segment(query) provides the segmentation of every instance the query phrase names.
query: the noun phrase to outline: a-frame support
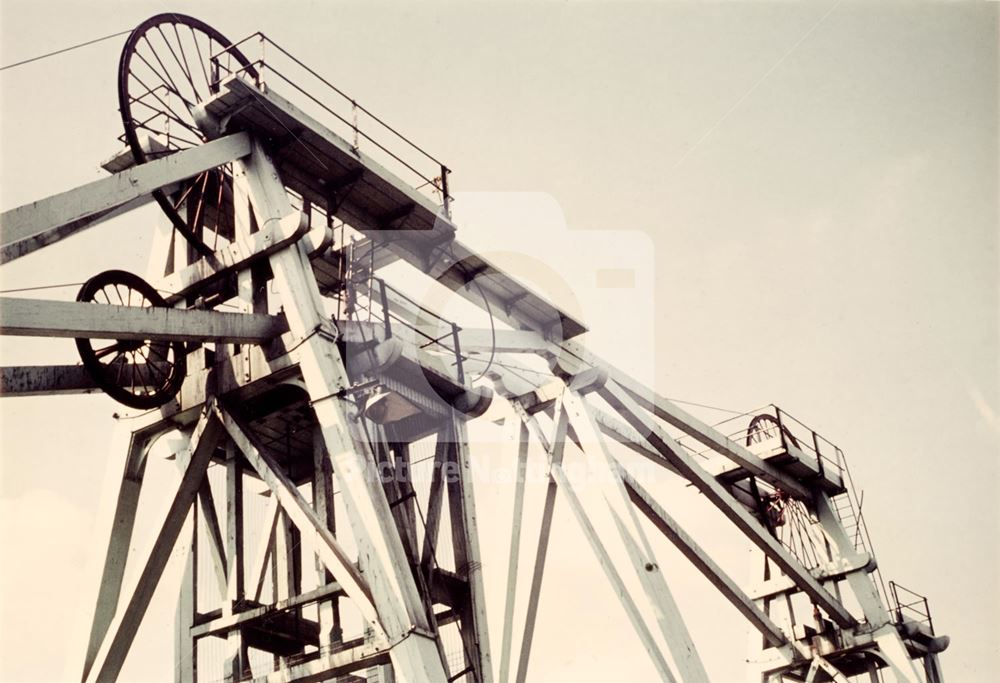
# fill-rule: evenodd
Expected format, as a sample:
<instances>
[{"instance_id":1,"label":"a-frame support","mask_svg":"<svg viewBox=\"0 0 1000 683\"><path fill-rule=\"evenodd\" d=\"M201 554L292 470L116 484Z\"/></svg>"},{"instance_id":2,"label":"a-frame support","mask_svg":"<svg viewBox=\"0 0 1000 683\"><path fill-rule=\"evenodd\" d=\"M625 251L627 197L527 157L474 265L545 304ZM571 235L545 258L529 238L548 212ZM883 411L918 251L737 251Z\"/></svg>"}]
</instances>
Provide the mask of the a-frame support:
<instances>
[{"instance_id":1,"label":"a-frame support","mask_svg":"<svg viewBox=\"0 0 1000 683\"><path fill-rule=\"evenodd\" d=\"M186 519L194 519L178 610L178 681L195 681L198 677L197 640L211 634L225 637L226 648L223 676L234 681L249 675L248 643L243 634L268 607L258 607L269 570L274 581L284 576L267 566L277 558L285 517L320 559L320 588L298 595L298 575L274 594L274 608L295 610L295 605L317 603L322 658L300 665L282 656L283 674L291 680L327 669L333 673L391 663L395 680L445 682L448 676L431 604L420 577L433 575L433 550L447 489L458 580L464 585L450 609L459 622L469 669L465 680L492 681L492 674L465 419L454 411L442 422L438 446L440 466L431 495L423 552L414 552L410 563L378 473L360 414L350 394L351 385L336 341L340 332L328 317L304 245L294 242L268 252L273 284L267 289L282 302L289 358L298 364L315 419L311 504L243 418L208 390L200 423L176 456L183 481L135 591L118 606L121 583L150 436L142 432L133 437L112 532L84 680L113 680L122 666L128 646ZM261 232L280 223L287 234L302 234L302 216L291 207L276 170L260 146L253 142L250 158L236 164L237 195L248 199ZM264 482L272 495L253 557L246 554L243 512L244 466ZM210 559L222 602L221 614L198 614L196 601L198 557ZM372 636L364 642L343 642L338 603L346 598L367 623ZM341 548L334 533L334 496L338 496L358 552L357 563ZM226 491L214 493L205 472L213 457L226 466ZM260 311L249 288L243 288L245 310ZM177 425L152 416L151 420L162 432ZM224 520L216 514L215 500L224 495ZM439 474L443 469L458 475L446 480ZM252 241L255 236L237 233L237 240ZM283 552L297 553L298 540ZM199 547L199 524L205 532Z\"/></svg>"},{"instance_id":2,"label":"a-frame support","mask_svg":"<svg viewBox=\"0 0 1000 683\"><path fill-rule=\"evenodd\" d=\"M0 333L46 336L182 341L202 344L196 401L187 397L185 420L165 409L163 422L133 434L119 490L99 596L84 665L84 681L115 679L174 546L190 518L193 524L178 611L178 681L197 681L197 641L205 635L224 639L223 678L234 682L250 674L250 650L261 623L280 611L295 633L287 647L271 649L279 680L320 679L368 669L368 679L493 681L466 418L450 402L445 414L425 415L439 433L421 544L412 482L381 482L379 465L398 473L409 471L409 443L393 441L357 398L379 382L379 360L362 370L344 364L345 328L330 319L311 259L330 245L329 228L305 236L315 196L287 184L246 120L238 133L121 172L112 177L1 215L0 264L20 257L145 201L152 190L168 191L195 173L232 163L235 241L157 282L172 292L167 306L155 310L8 299L2 302ZM896 681L919 682L912 639L904 642L869 575L874 558L856 552L846 534L820 461L816 480L738 444L589 353L577 341L553 342L554 324L573 336L582 328L454 241L450 221L428 251L448 242L451 260L479 262L469 270L393 242L388 249L456 291L487 271L504 281L480 291L486 309L500 303L496 318L522 330L467 330L463 345L490 351L490 361L468 360L488 369L496 354L530 352L551 360L559 394L547 409L534 386L532 400L514 400L519 442L509 582L499 676L509 678L527 438L534 435L548 455L549 473L515 681L526 680L557 491L564 496L662 680L707 683L708 677L643 527L649 523L667 537L762 634L771 658L760 669L765 680L846 681L843 651L874 653ZM782 571L758 597L744 593L619 462L605 440L606 434L689 482ZM157 432L175 426L189 441L176 455L181 481L134 588L123 585L149 443ZM227 391L249 387L253 363L280 378L261 384L304 387L306 408L287 402L308 415L309 447L305 467L259 435L273 426L258 424ZM568 437L599 473L611 522L648 604L627 593L621 571L562 464ZM756 483L801 503L817 520L806 532L826 553L827 566L807 566L779 540ZM255 475L271 497L252 562L247 564L243 483ZM737 466L737 476L717 477L700 467L664 426L696 439ZM434 208L407 200L356 228L372 240L393 221ZM787 627L769 608L779 595L792 613L791 593L802 593L814 609L816 628L790 617ZM198 612L198 558L210 564L222 607L210 614ZM451 670L439 633L439 623L459 625L464 652L462 671ZM348 149L349 183L386 172L354 148ZM435 566L443 514L449 514L455 572ZM212 460L225 467L224 515L219 515L207 469ZM206 283L212 284L210 309L236 291L241 314L197 309ZM365 635L345 643L342 602L360 613ZM306 117L265 90L251 95L293 120ZM304 542L316 557L316 588L303 590ZM216 352L244 372L222 391ZM282 315L268 316L267 294L258 297L268 270ZM325 292L353 286L321 272L330 262L318 260ZM532 410L552 410L554 434L544 434ZM63 368L41 368L59 378L47 385L80 386ZM337 504L346 512L339 527L358 550L349 552L336 533ZM290 179L303 171L286 159L287 147L275 151ZM940 679L933 650L924 662L926 679ZM337 136L314 135L315 143L337 152ZM587 398L595 391L617 416L596 408ZM389 337L389 297L382 288L385 337ZM226 87L237 92L253 86L237 78ZM735 490L738 476L753 477L750 488ZM372 297L374 250L372 246L367 297ZM289 189L302 199L302 211L291 207ZM199 111L199 125L212 123L213 112ZM456 362L461 365L457 325L453 325ZM272 600L261 603L270 570ZM847 590L858 604L848 608L842 596ZM460 369L455 386L470 389ZM385 341L363 339L366 351ZM786 452L802 466L804 455Z\"/></svg>"}]
</instances>

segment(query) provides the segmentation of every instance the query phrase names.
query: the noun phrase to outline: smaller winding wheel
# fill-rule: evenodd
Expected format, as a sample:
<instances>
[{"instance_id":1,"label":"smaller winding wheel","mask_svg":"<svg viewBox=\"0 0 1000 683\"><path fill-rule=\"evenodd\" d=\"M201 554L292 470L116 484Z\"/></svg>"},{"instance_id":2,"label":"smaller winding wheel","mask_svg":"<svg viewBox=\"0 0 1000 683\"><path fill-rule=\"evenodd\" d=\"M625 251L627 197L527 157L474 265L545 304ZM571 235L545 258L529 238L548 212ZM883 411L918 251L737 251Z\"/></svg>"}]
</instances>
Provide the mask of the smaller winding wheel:
<instances>
[{"instance_id":1,"label":"smaller winding wheel","mask_svg":"<svg viewBox=\"0 0 1000 683\"><path fill-rule=\"evenodd\" d=\"M185 350L183 342L155 341L136 339L112 340L77 338L75 342L83 364L98 386L114 399L130 407L141 409L156 408L170 401L180 389L186 374ZM84 284L77 297L77 301L102 305L144 307L166 307L166 302L150 284L134 274L118 270L109 270L96 275Z\"/></svg>"}]
</instances>

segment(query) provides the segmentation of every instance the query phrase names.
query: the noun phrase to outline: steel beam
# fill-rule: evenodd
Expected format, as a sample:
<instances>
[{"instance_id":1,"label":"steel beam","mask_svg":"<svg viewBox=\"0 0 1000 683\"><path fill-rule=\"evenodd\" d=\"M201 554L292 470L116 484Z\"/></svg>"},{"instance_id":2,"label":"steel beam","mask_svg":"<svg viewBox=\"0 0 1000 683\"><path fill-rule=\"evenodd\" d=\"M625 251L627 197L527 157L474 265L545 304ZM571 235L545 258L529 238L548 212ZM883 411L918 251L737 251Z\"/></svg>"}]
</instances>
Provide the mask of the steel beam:
<instances>
[{"instance_id":1,"label":"steel beam","mask_svg":"<svg viewBox=\"0 0 1000 683\"><path fill-rule=\"evenodd\" d=\"M94 611L88 645L84 661L83 678L87 677L117 609L135 523L139 498L143 481L146 459L143 453L148 446L148 439L139 437L134 433L128 433L125 470L120 481L118 493L110 522L111 526L99 590ZM125 427L119 424L120 437L117 433L114 442L123 441Z\"/></svg>"},{"instance_id":2,"label":"steel beam","mask_svg":"<svg viewBox=\"0 0 1000 683\"><path fill-rule=\"evenodd\" d=\"M900 683L920 680L917 670L909 655L891 618L880 598L871 574L863 568L846 574L844 578L860 605L866 621L876 631L873 635L885 659ZM815 499L815 508L821 527L832 543L832 552L835 558L850 558L855 555L854 547L833 507L829 497L824 493L818 493Z\"/></svg>"},{"instance_id":3,"label":"steel beam","mask_svg":"<svg viewBox=\"0 0 1000 683\"><path fill-rule=\"evenodd\" d=\"M164 298L170 303L183 300L186 296L204 289L208 285L239 273L249 276L248 266L300 239L307 241L309 250L316 248L323 242L326 227L308 232L308 216L302 212L297 223L291 221L273 223L249 235L239 235L236 240L221 247L210 256L201 258L180 270L162 278L157 285L157 289L171 293Z\"/></svg>"},{"instance_id":4,"label":"steel beam","mask_svg":"<svg viewBox=\"0 0 1000 683\"><path fill-rule=\"evenodd\" d=\"M746 511L718 481L696 463L638 404L628 392L611 380L598 393L634 428L644 435L649 444L666 459L753 542L787 574L795 579L805 592L842 628L851 628L857 625L857 621L844 606L819 583L812 574L776 540L756 518Z\"/></svg>"},{"instance_id":5,"label":"steel beam","mask_svg":"<svg viewBox=\"0 0 1000 683\"><path fill-rule=\"evenodd\" d=\"M2 297L0 301L0 335L73 338L93 338L122 340L221 341L245 343L263 343L269 341L288 329L280 316L152 307L105 305L82 302L73 302Z\"/></svg>"},{"instance_id":6,"label":"steel beam","mask_svg":"<svg viewBox=\"0 0 1000 683\"><path fill-rule=\"evenodd\" d=\"M818 493L815 498L814 508L824 534L829 541L828 545L833 563L850 565L850 560L857 555L853 544L826 494ZM875 585L865 565L847 573L844 578L854 593L865 617L865 621L875 629L891 622L891 616L882 603Z\"/></svg>"},{"instance_id":7,"label":"steel beam","mask_svg":"<svg viewBox=\"0 0 1000 683\"><path fill-rule=\"evenodd\" d=\"M100 510L99 527L108 529L108 542L83 669L85 678L90 669L117 609L133 533L141 488L143 484L148 449L154 440L173 427L163 423L159 415L150 415L141 419L134 429L120 422L116 426L112 443L112 452L124 453L124 463L121 476L105 485L105 491L116 485L118 493L112 501L109 497L103 501Z\"/></svg>"},{"instance_id":8,"label":"steel beam","mask_svg":"<svg viewBox=\"0 0 1000 683\"><path fill-rule=\"evenodd\" d=\"M449 457L450 469L447 484L456 572L468 582L468 603L461 611L461 634L471 665L475 671L475 679L481 683L492 683L493 676L481 558L468 439L467 425L464 418L452 409Z\"/></svg>"},{"instance_id":9,"label":"steel beam","mask_svg":"<svg viewBox=\"0 0 1000 683\"><path fill-rule=\"evenodd\" d=\"M276 496L270 496L267 507L262 518L263 521L256 550L251 561L246 579L246 586L251 590L252 600L259 602L262 594L269 559L272 552L276 529L281 513L281 509Z\"/></svg>"},{"instance_id":10,"label":"steel beam","mask_svg":"<svg viewBox=\"0 0 1000 683\"><path fill-rule=\"evenodd\" d=\"M233 605L243 601L245 597L245 575L243 569L244 544L243 463L241 455L231 441L226 447L226 526L225 551L227 578L224 604L231 610ZM216 527L218 522L216 517Z\"/></svg>"},{"instance_id":11,"label":"steel beam","mask_svg":"<svg viewBox=\"0 0 1000 683\"><path fill-rule=\"evenodd\" d=\"M230 616L245 599L245 578L243 561L244 549L244 459L231 439L226 445L226 491L225 500L226 522L225 554L227 571L225 584L221 589L223 615ZM233 629L228 632L225 645L224 678L228 681L241 681L244 677L244 671L249 668L248 645L240 629Z\"/></svg>"},{"instance_id":12,"label":"steel beam","mask_svg":"<svg viewBox=\"0 0 1000 683\"><path fill-rule=\"evenodd\" d=\"M921 683L920 675L900 637L899 633L894 624L888 624L875 631L872 635L873 639L878 646L881 656L888 665L894 676L896 683Z\"/></svg>"},{"instance_id":13,"label":"steel beam","mask_svg":"<svg viewBox=\"0 0 1000 683\"><path fill-rule=\"evenodd\" d=\"M812 496L810 489L792 476L785 473L755 455L744 446L735 442L612 365L593 354L576 341L570 340L560 345L561 355L556 358L559 363L569 362L573 367L581 363L588 367L599 367L608 372L610 379L622 387L638 405L756 475L787 492L806 500ZM575 368L568 368L574 371L579 371Z\"/></svg>"},{"instance_id":14,"label":"steel beam","mask_svg":"<svg viewBox=\"0 0 1000 683\"><path fill-rule=\"evenodd\" d=\"M191 436L192 456L183 476L131 596L123 607L119 607L107 629L97 654L84 677L85 681L112 681L117 678L136 633L200 487L211 459L222 436L222 428L209 405Z\"/></svg>"},{"instance_id":15,"label":"steel beam","mask_svg":"<svg viewBox=\"0 0 1000 683\"><path fill-rule=\"evenodd\" d=\"M51 365L47 366L13 366L0 368L0 396L31 396L93 393L100 390L87 370L80 365Z\"/></svg>"},{"instance_id":16,"label":"steel beam","mask_svg":"<svg viewBox=\"0 0 1000 683\"><path fill-rule=\"evenodd\" d=\"M436 552L443 504L444 484L443 470L446 466L446 460L448 456L448 434L450 430L445 426L438 431L433 462L432 476L428 494L428 507L425 522L424 541L421 559L421 567L426 577L431 577L431 570L437 565Z\"/></svg>"},{"instance_id":17,"label":"steel beam","mask_svg":"<svg viewBox=\"0 0 1000 683\"><path fill-rule=\"evenodd\" d=\"M130 168L105 178L48 198L7 211L0 215L0 263L8 262L35 250L18 242L31 239L35 242L34 249L54 242L54 231L61 231L60 239L92 225L86 218L105 214L161 188L195 176L203 172L247 155L250 151L250 141L247 134L237 133ZM62 228L69 224L76 224L76 229L67 233Z\"/></svg>"},{"instance_id":18,"label":"steel beam","mask_svg":"<svg viewBox=\"0 0 1000 683\"><path fill-rule=\"evenodd\" d=\"M574 515L597 558L616 595L620 601L662 680L672 683L676 681L660 649L616 568L613 560L602 543L583 506L577 497L569 480L566 476L560 464L552 464L550 471L551 479L563 493Z\"/></svg>"},{"instance_id":19,"label":"steel beam","mask_svg":"<svg viewBox=\"0 0 1000 683\"><path fill-rule=\"evenodd\" d=\"M313 429L313 459L314 471L312 484L314 505L318 516L332 533L336 534L336 525L335 504L331 464L318 427ZM319 601L317 608L320 627L319 646L320 651L331 652L334 644L342 639L342 631L338 598L334 595L332 599ZM327 584L333 580L332 575L323 566L318 566L318 579L321 584Z\"/></svg>"},{"instance_id":20,"label":"steel beam","mask_svg":"<svg viewBox=\"0 0 1000 683\"><path fill-rule=\"evenodd\" d=\"M526 679L540 596L541 586L548 549L558 485L554 478L550 478L546 490L527 606L524 627L515 679L516 683L524 683ZM547 450L550 467L561 465L564 455L568 424L568 416L562 405L562 395L557 401L555 413L555 426L551 440L542 437L538 439ZM535 418L526 414L518 404L514 403L515 410L531 431L541 436L541 432Z\"/></svg>"},{"instance_id":21,"label":"steel beam","mask_svg":"<svg viewBox=\"0 0 1000 683\"><path fill-rule=\"evenodd\" d=\"M586 454L586 444L591 444L596 453L588 453L590 464L598 469L603 495L628 553L634 571L652 607L662 634L669 648L681 680L702 683L708 683L708 676L697 650L647 537L642 528L623 482L621 469L611 454L594 418L582 396L569 387L564 395L564 406Z\"/></svg>"},{"instance_id":22,"label":"steel beam","mask_svg":"<svg viewBox=\"0 0 1000 683\"><path fill-rule=\"evenodd\" d=\"M302 534L310 537L321 560L347 594L355 603L366 620L378 622L369 585L315 511L305 500L294 484L267 451L236 417L224 409L218 409L218 416L230 437L256 472L270 489L282 508Z\"/></svg>"},{"instance_id":23,"label":"steel beam","mask_svg":"<svg viewBox=\"0 0 1000 683\"><path fill-rule=\"evenodd\" d=\"M192 632L194 636L199 638L212 635L221 636L242 624L259 619L270 614L303 606L334 596L340 595L344 592L337 582L331 582L309 591L283 600L277 600L273 603L250 608L239 612L228 614L222 613L218 610L203 617L211 620L204 621L193 627Z\"/></svg>"},{"instance_id":24,"label":"steel beam","mask_svg":"<svg viewBox=\"0 0 1000 683\"><path fill-rule=\"evenodd\" d=\"M508 418L507 428L517 444L517 461L515 473L515 487L512 518L505 607L502 631L502 640L499 670L499 682L506 683L509 679L509 669L513 627L515 602L520 550L520 542L526 479L527 458L530 444L530 437L527 426L520 420L512 420Z\"/></svg>"},{"instance_id":25,"label":"steel beam","mask_svg":"<svg viewBox=\"0 0 1000 683\"><path fill-rule=\"evenodd\" d=\"M757 628L772 646L780 646L787 643L787 638L781 630L753 601L712 559L655 500L639 483L636 479L621 469L630 498L636 506L734 606L745 617Z\"/></svg>"},{"instance_id":26,"label":"steel beam","mask_svg":"<svg viewBox=\"0 0 1000 683\"><path fill-rule=\"evenodd\" d=\"M270 89L263 92L239 78L230 78L220 86L235 97L219 97L205 104L205 109L216 118L231 115L233 121L252 126L251 119L244 119L256 110L269 121L278 121L299 132L298 138L308 138L309 143L354 167L363 167L363 183L368 184L376 178L381 200L387 199L396 205L413 204L421 222L432 230L394 231L376 216L377 209L349 202L350 206L342 206L338 215L378 244L480 308L484 308L482 290L495 317L515 328L528 327L561 339L572 337L587 331L582 324L454 238L455 229L447 216L424 195L410 187L362 151L358 150L296 106ZM286 179L303 196L313 192L291 171ZM469 288L470 275L475 273L479 288ZM440 258L432 258L439 249ZM308 179L315 183L315 175Z\"/></svg>"},{"instance_id":27,"label":"steel beam","mask_svg":"<svg viewBox=\"0 0 1000 683\"><path fill-rule=\"evenodd\" d=\"M198 531L199 517L198 508L194 507L191 515L192 523L188 532L188 539L186 545L186 552L182 553L185 558L185 566L181 582L175 613L175 633L174 648L175 658L174 683L195 683L197 675L197 639L192 632L197 612L197 585Z\"/></svg>"},{"instance_id":28,"label":"steel beam","mask_svg":"<svg viewBox=\"0 0 1000 683\"><path fill-rule=\"evenodd\" d=\"M200 512L199 518L203 520L212 563L220 594L224 597L227 584L227 556L209 479L206 477L199 488L198 495L198 508ZM190 463L191 453L189 449L183 448L176 453L176 464L181 474L186 470Z\"/></svg>"},{"instance_id":29,"label":"steel beam","mask_svg":"<svg viewBox=\"0 0 1000 683\"><path fill-rule=\"evenodd\" d=\"M88 216L29 236L13 243L0 247L0 264L10 262L58 242L77 233L142 207L153 201L153 197L146 195L132 200L113 209L103 210ZM171 185L163 189L168 194L176 190L177 185Z\"/></svg>"},{"instance_id":30,"label":"steel beam","mask_svg":"<svg viewBox=\"0 0 1000 683\"><path fill-rule=\"evenodd\" d=\"M871 555L867 553L857 553L850 556L842 556L811 570L812 574L821 582L838 581L852 573L862 571L869 572L874 569L875 563ZM757 582L748 587L748 593L753 600L770 600L780 596L798 591L799 587L793 579L784 575L777 575L765 580Z\"/></svg>"}]
</instances>

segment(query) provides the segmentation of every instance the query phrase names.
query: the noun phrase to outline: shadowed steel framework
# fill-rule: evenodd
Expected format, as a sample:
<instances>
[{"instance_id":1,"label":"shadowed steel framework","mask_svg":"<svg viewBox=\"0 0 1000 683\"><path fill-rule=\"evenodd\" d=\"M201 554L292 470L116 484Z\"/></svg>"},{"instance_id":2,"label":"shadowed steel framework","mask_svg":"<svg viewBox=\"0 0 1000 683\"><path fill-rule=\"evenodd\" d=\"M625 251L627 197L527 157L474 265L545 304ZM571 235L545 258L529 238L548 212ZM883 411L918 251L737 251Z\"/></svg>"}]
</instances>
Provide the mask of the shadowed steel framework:
<instances>
[{"instance_id":1,"label":"shadowed steel framework","mask_svg":"<svg viewBox=\"0 0 1000 683\"><path fill-rule=\"evenodd\" d=\"M109 177L3 213L0 262L8 263L150 201L158 203L166 217L152 247L150 281L124 271L101 272L83 286L76 302L0 299L2 334L75 338L82 366L4 366L0 379L5 396L103 391L139 413L119 426L120 477L82 679L115 681L171 554L180 547L188 559L177 604L175 640L177 681L526 681L556 499L567 504L658 675L664 681L707 682L708 675L652 547L653 534L665 536L758 633L750 678L759 681L942 681L938 656L949 640L935 633L926 599L881 577L844 455L834 444L774 405L711 427L586 349L579 339L586 326L461 242L450 215L449 168L259 32L235 44L198 19L167 13L147 19L128 36L119 65L119 102L127 148L104 164ZM489 411L507 432L506 452L516 471L504 612L487 615L471 458L478 447L469 425ZM762 579L749 587L734 580L627 463L635 455L690 484L760 552ZM167 442L180 475L148 553L138 559L136 586L123 585L144 486L150 449ZM430 280L489 315L489 328L453 319L384 274L390 266L407 268L408 282ZM595 473L612 526L597 525L567 466L567 458L584 459ZM539 523L524 519L525 474L531 449L544 456L547 483ZM491 648L487 618L500 621L501 641ZM533 557L520 558L522 536L534 546ZM523 565L531 568L528 587L517 586Z\"/></svg>"}]
</instances>

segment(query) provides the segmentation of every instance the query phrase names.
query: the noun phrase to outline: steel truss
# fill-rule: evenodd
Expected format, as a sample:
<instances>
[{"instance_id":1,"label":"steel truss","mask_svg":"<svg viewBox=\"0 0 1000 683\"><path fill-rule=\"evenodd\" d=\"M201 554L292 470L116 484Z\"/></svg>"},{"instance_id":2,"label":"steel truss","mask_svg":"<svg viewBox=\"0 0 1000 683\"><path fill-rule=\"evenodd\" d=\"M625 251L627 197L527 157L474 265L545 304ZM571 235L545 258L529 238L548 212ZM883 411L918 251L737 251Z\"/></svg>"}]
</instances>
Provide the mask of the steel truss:
<instances>
[{"instance_id":1,"label":"steel truss","mask_svg":"<svg viewBox=\"0 0 1000 683\"><path fill-rule=\"evenodd\" d=\"M235 73L199 106L195 119L208 141L127 167L108 178L3 214L0 259L9 262L159 195L175 198L189 180L226 164L234 234L213 250L182 250L164 238L153 259L169 267L157 287L172 293L163 309L0 299L0 328L6 334L189 342L188 377L176 399L140 419L140 427L118 439L124 461L83 673L84 681L115 681L173 550L185 548L187 564L177 611L177 680L217 680L220 674L199 651L222 642L223 654L210 662L226 680L453 681L527 680L556 497L566 502L661 680L707 682L709 677L652 547L651 533L663 534L760 634L762 657L754 681L846 681L858 675L904 682L941 681L937 654L948 642L887 607L873 578L874 556L851 538L838 502L846 491L843 469L826 467L818 445L811 456L777 417L744 443L710 427L585 349L574 338L584 327L457 241L449 217L381 165L266 87ZM490 648L467 423L485 411L493 394L468 378L486 370L506 411L516 466L506 599L497 661ZM635 452L691 484L766 557L766 580L750 590L741 587L625 465L623 451ZM504 330L442 328L435 313L388 287L376 274L383 263L401 259L478 305L495 310ZM149 553L128 559L150 447L169 432L180 476ZM524 474L531 443L546 454L548 480L519 639L515 635L525 485ZM9 396L91 391L95 386L74 367L3 368L3 389ZM575 451L597 468L614 535L595 521L563 466L566 451ZM815 551L808 559L776 531L785 522L769 505L801 511L800 530ZM410 451L433 441L432 476L425 490L417 491ZM552 374L518 371L525 353L546 359ZM332 224L341 215L362 240L337 240ZM299 134L279 142L267 126L275 121ZM690 443L728 464L712 472ZM141 566L135 586L124 586L126 564ZM425 221L421 230L398 231L400 220ZM267 494L265 510L249 515L258 493ZM324 199L329 225L312 219ZM317 171L299 146L325 161ZM607 550L613 539L627 550L621 558ZM642 590L634 595L625 585L631 573ZM457 633L457 648L446 642L449 629ZM240 312L216 310L234 300ZM184 202L170 202L181 220ZM485 363L484 351L503 362Z\"/></svg>"}]
</instances>

